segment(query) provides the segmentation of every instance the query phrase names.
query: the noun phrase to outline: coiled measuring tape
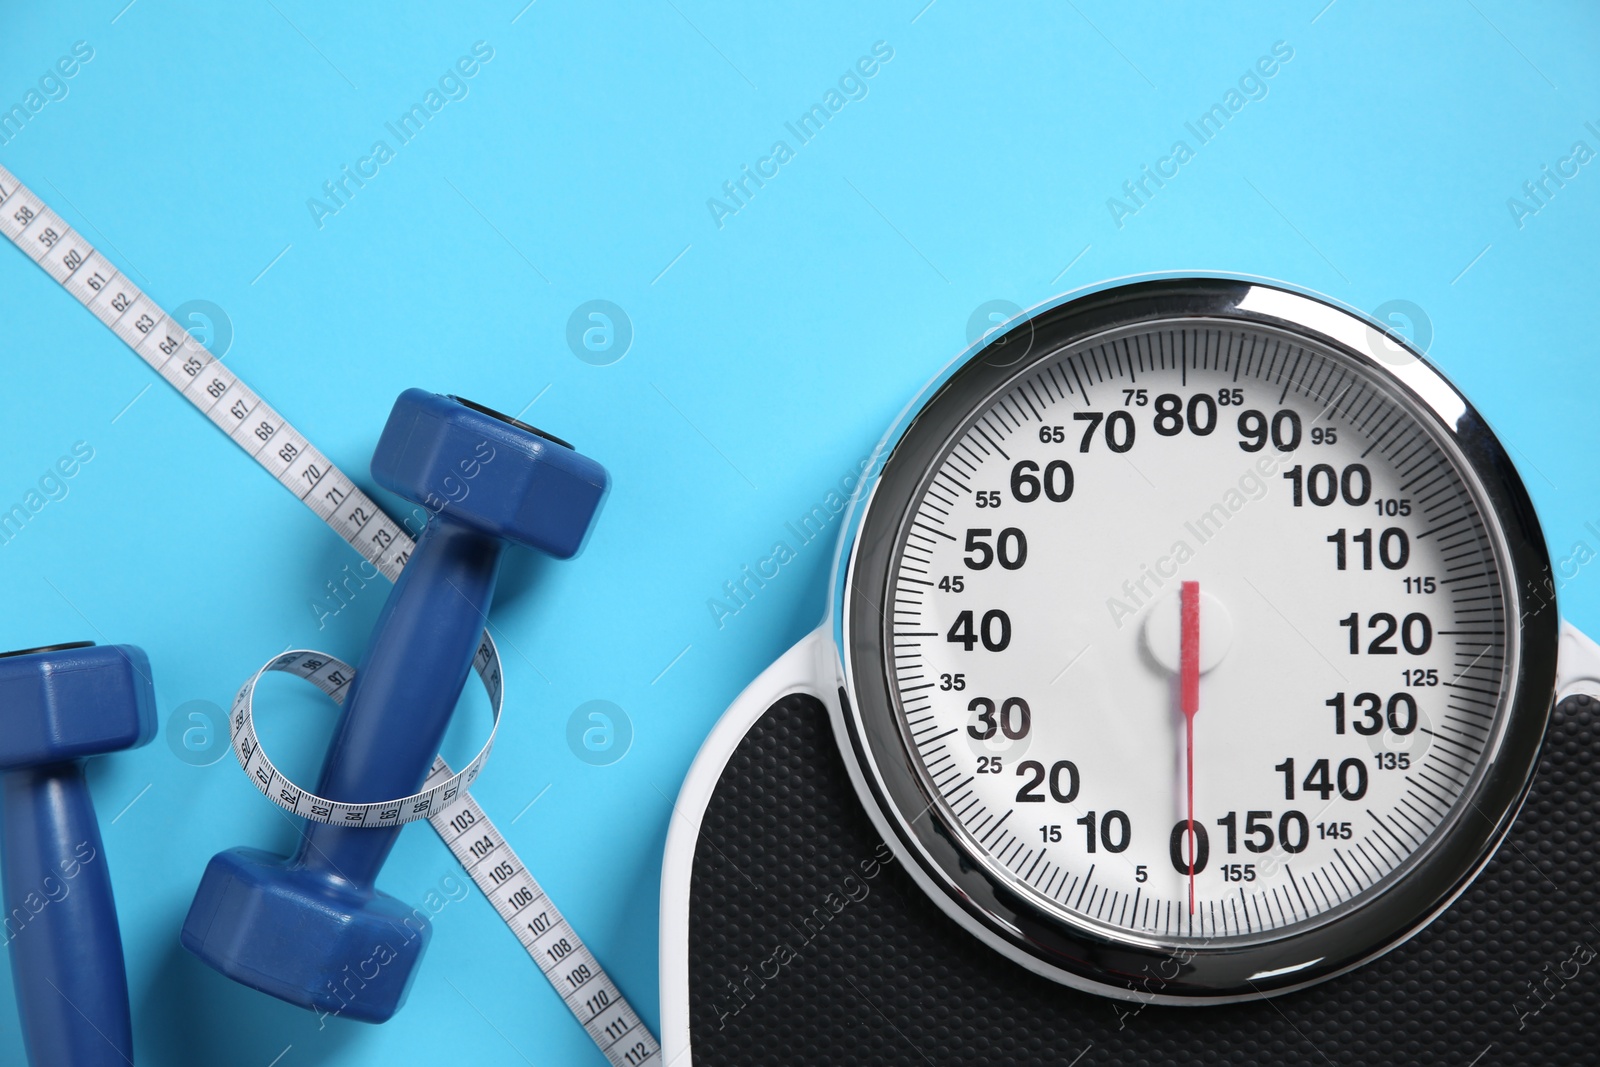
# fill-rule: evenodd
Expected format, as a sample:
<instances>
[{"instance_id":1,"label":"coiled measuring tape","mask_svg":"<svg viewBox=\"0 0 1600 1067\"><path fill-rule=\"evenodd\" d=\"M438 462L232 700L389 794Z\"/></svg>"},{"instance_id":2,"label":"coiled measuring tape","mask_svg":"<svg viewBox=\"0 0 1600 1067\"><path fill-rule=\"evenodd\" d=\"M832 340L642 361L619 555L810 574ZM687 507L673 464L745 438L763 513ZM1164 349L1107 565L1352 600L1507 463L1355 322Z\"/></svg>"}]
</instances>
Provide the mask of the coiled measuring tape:
<instances>
[{"instance_id":1,"label":"coiled measuring tape","mask_svg":"<svg viewBox=\"0 0 1600 1067\"><path fill-rule=\"evenodd\" d=\"M393 582L415 546L410 537L324 455L5 168L0 165L0 231L352 547ZM253 726L251 695L262 673L279 670L305 678L340 703L356 670L333 657L300 649L274 658L242 686L229 719L233 748L251 781L273 802L309 820L366 826L394 826L426 817L600 1050L615 1067L642 1067L660 1062L659 1046L617 987L467 791L487 757L495 734L460 775L438 757L421 791L411 797L360 804L339 804L319 798L284 778L262 751ZM472 663L489 692L498 725L502 699L499 655L486 631Z\"/></svg>"},{"instance_id":2,"label":"coiled measuring tape","mask_svg":"<svg viewBox=\"0 0 1600 1067\"><path fill-rule=\"evenodd\" d=\"M471 662L490 698L493 719L490 734L480 751L460 773L452 772L441 758L421 791L408 797L372 802L342 802L325 799L298 787L277 769L262 747L254 727L252 704L255 687L267 672L285 672L309 681L341 706L356 676L355 669L340 659L312 650L294 650L277 655L241 686L233 702L230 718L231 745L239 763L261 792L280 807L306 820L350 827L383 828L398 826L446 811L475 780L492 747L501 716L503 693L500 658L490 635L485 630ZM446 773L442 779L433 774L441 765Z\"/></svg>"}]
</instances>

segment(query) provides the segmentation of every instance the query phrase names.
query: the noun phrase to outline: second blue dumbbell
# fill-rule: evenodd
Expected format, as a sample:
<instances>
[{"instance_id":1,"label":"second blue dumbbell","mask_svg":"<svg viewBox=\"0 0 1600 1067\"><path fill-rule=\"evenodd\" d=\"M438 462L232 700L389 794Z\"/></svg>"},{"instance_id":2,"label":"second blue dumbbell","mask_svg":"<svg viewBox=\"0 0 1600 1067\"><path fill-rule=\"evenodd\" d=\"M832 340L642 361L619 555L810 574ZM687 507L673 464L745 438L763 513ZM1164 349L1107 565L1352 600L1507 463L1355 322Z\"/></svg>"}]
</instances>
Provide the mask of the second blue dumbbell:
<instances>
[{"instance_id":1,"label":"second blue dumbbell","mask_svg":"<svg viewBox=\"0 0 1600 1067\"><path fill-rule=\"evenodd\" d=\"M12 959L15 990L29 1062L35 1066L106 1067L132 1063L133 1050L128 987L109 870L85 775L84 759L148 743L157 727L148 659L138 647L78 643L0 654L0 836L3 840L4 931Z\"/></svg>"},{"instance_id":2,"label":"second blue dumbbell","mask_svg":"<svg viewBox=\"0 0 1600 1067\"><path fill-rule=\"evenodd\" d=\"M400 395L371 462L376 482L434 512L382 610L346 701L315 793L336 802L375 802L407 795L421 787L465 683L487 617L505 544L521 543L563 560L579 552L610 484L605 469L558 439L472 403L415 389ZM367 1021L384 1022L402 1005L431 931L422 913L375 889L375 881L400 829L358 829L307 823L297 852L287 859L246 847L219 853L209 864L182 930L182 944L204 961L235 980L306 1008Z\"/></svg>"}]
</instances>

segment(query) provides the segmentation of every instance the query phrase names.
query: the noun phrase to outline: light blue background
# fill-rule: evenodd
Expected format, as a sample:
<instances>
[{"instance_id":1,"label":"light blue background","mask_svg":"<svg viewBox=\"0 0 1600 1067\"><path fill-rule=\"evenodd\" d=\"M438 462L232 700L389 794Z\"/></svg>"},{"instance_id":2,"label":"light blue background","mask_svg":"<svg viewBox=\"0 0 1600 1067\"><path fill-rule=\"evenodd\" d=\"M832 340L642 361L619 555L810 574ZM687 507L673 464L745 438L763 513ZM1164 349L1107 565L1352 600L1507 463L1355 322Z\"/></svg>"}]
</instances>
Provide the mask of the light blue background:
<instances>
[{"instance_id":1,"label":"light blue background","mask_svg":"<svg viewBox=\"0 0 1600 1067\"><path fill-rule=\"evenodd\" d=\"M477 796L655 1028L659 863L671 801L701 738L740 688L819 617L830 548L816 541L719 629L707 604L853 468L908 397L966 342L968 315L991 298L1028 306L1071 288L1131 272L1200 268L1276 276L1369 310L1400 299L1426 310L1434 357L1497 426L1524 473L1558 561L1580 540L1600 550L1600 477L1593 448L1595 263L1600 163L1590 163L1519 229L1505 201L1600 126L1599 15L1581 5L1472 2L1196 5L898 3L720 4L699 0L582 5L569 2L361 5L109 1L10 5L0 19L0 104L10 107L79 39L95 56L0 152L2 161L167 307L202 298L226 308L236 335L227 362L347 471L361 478L392 398L417 384L525 414L610 467L616 486L591 547L575 563L513 566L493 621L504 634L511 709ZM150 653L163 721L188 700L225 704L248 673L289 644L357 658L384 591L370 586L320 632L310 604L355 556L20 254L0 247L0 506L10 507L80 439L95 457L0 554L0 648L82 638L139 643ZM237 843L287 849L293 830L232 765L188 766L161 739L91 771L120 906L143 1063L396 1064L440 1058L547 1065L603 1062L479 895L446 906L407 1008L381 1028L315 1018L217 977L177 947L177 929L207 857ZM321 230L305 203L370 145L479 39L495 58ZM580 362L565 344L568 314L593 297L625 307L636 331L631 351L611 367ZM597 698L624 707L636 731L631 752L610 767L582 763L566 746L567 716ZM289 766L310 778L329 717L285 682L264 727ZM417 827L404 834L381 884L412 904L458 870L435 836ZM1295 55L1209 145L1184 130L1279 40ZM877 40L895 55L808 146L783 128L818 101ZM797 155L719 230L705 202L781 138ZM1196 157L1119 229L1105 202L1182 137ZM1561 606L1578 624L1600 630L1600 569L1570 563ZM449 754L466 754L487 722L480 706L460 717ZM0 1010L0 1061L21 1059L17 1021Z\"/></svg>"}]
</instances>

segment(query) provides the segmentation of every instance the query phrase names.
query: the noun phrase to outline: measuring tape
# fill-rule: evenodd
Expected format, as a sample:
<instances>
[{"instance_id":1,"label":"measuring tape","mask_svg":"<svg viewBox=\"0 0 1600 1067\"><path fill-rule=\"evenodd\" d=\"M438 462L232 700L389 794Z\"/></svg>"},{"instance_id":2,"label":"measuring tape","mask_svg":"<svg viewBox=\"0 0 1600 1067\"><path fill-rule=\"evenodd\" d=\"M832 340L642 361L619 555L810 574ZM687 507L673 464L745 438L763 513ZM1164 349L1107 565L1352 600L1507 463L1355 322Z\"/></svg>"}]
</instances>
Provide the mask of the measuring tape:
<instances>
[{"instance_id":1,"label":"measuring tape","mask_svg":"<svg viewBox=\"0 0 1600 1067\"><path fill-rule=\"evenodd\" d=\"M241 687L234 701L230 721L231 744L241 766L263 794L280 807L304 819L349 827L386 828L433 816L449 807L475 780L492 747L501 716L503 691L500 658L490 635L485 631L473 658L473 667L489 694L493 718L490 734L483 747L463 771L454 774L442 760L436 766L445 766L446 777L406 798L360 803L330 801L300 788L279 771L262 748L253 723L252 703L255 687L266 672L284 672L305 679L341 705L356 675L355 669L340 659L312 650L292 650L269 661Z\"/></svg>"},{"instance_id":2,"label":"measuring tape","mask_svg":"<svg viewBox=\"0 0 1600 1067\"><path fill-rule=\"evenodd\" d=\"M5 168L0 165L0 231L349 544L393 582L410 557L414 541L324 455ZM307 679L341 702L355 669L331 656L302 650L278 656L242 686L230 720L233 747L252 782L272 801L306 819L354 825L393 826L425 816L604 1055L616 1067L636 1067L660 1061L659 1046L615 985L467 791L492 747L493 735L465 770L457 774L439 757L421 791L411 797L368 804L335 804L300 789L281 775L262 752L253 725L251 698L256 682L267 671L283 671ZM473 663L490 694L497 726L502 698L499 654L486 630Z\"/></svg>"}]
</instances>

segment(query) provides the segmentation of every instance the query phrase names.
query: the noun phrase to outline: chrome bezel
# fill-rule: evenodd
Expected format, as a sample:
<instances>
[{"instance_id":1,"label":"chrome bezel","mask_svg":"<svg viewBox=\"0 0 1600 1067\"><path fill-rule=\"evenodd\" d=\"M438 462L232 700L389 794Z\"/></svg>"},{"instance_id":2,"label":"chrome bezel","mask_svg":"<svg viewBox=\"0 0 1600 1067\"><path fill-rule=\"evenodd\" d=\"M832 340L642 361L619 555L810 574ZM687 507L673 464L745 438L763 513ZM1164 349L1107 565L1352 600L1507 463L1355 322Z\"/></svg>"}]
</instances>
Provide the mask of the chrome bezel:
<instances>
[{"instance_id":1,"label":"chrome bezel","mask_svg":"<svg viewBox=\"0 0 1600 1067\"><path fill-rule=\"evenodd\" d=\"M1491 429L1449 381L1401 339L1359 315L1319 298L1252 281L1212 278L1170 278L1120 285L1044 307L942 372L887 436L842 538L835 585L834 619L844 678L835 732L864 803L902 862L941 908L967 930L1025 968L1070 986L1127 1000L1181 1004L1230 1002L1289 992L1343 973L1403 943L1445 909L1476 878L1510 828L1531 783L1553 702L1558 623L1553 598L1541 596L1531 611L1523 591L1553 588L1544 539L1523 482ZM971 411L1033 365L1098 334L1141 323L1196 318L1227 320L1286 331L1387 381L1450 452L1483 513L1500 565L1508 629L1507 698L1478 774L1445 825L1388 879L1327 916L1255 938L1203 942L1135 936L1060 914L1017 892L1010 879L964 846L965 830L947 819L903 738L883 651L882 603L905 515L929 468Z\"/></svg>"}]
</instances>

